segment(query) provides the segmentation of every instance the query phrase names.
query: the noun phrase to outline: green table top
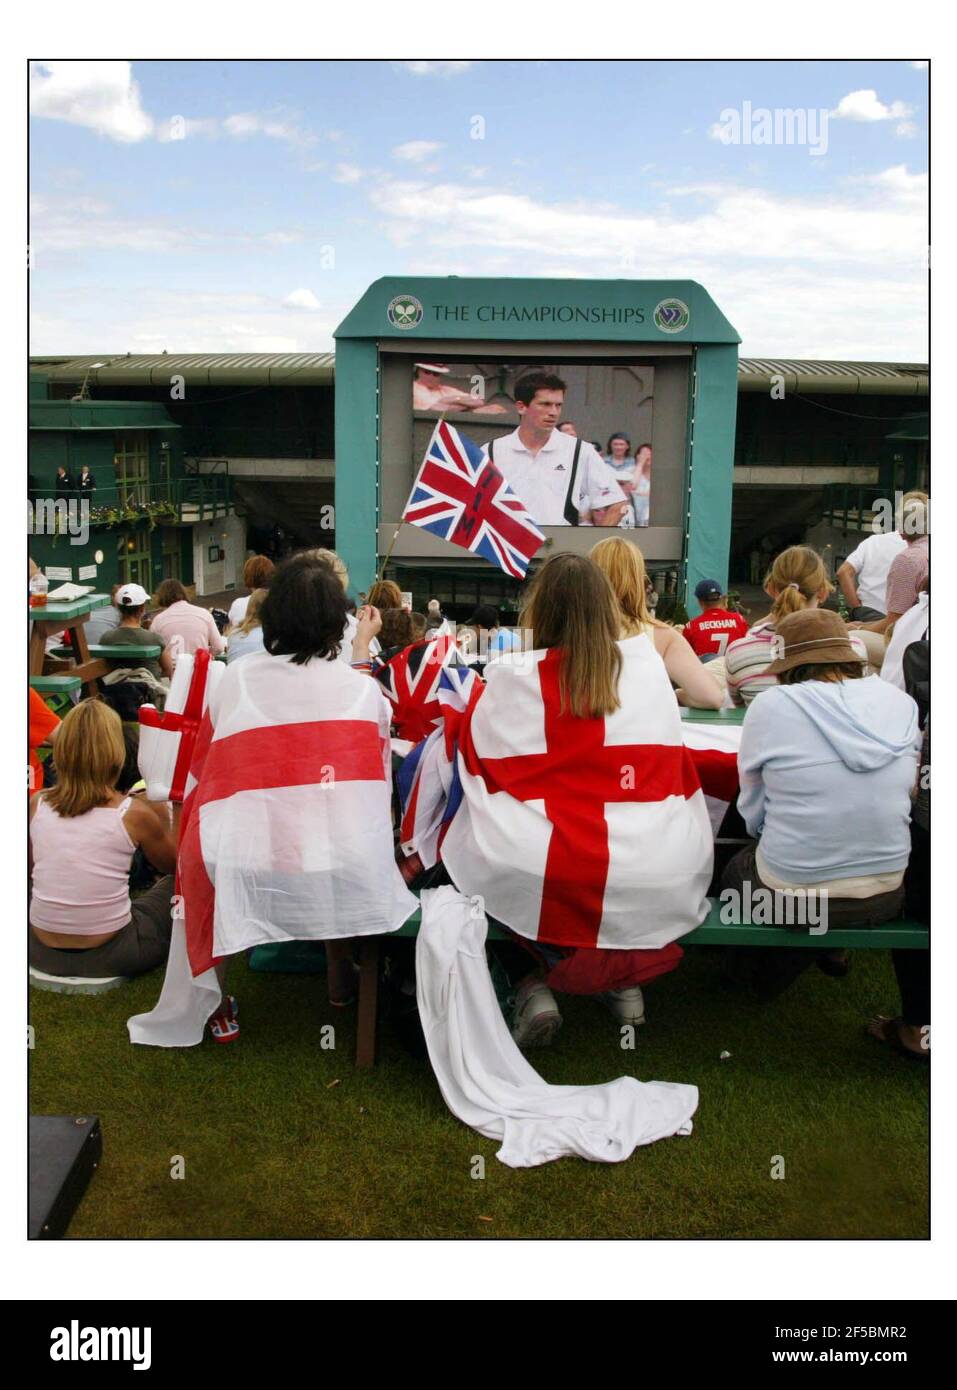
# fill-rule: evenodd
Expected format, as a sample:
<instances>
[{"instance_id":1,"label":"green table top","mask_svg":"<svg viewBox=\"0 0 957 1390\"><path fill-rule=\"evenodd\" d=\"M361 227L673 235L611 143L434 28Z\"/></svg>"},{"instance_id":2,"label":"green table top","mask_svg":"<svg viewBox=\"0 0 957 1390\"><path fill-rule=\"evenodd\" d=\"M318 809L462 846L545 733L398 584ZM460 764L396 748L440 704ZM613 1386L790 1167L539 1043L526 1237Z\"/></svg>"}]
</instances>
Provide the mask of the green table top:
<instances>
[{"instance_id":1,"label":"green table top","mask_svg":"<svg viewBox=\"0 0 957 1390\"><path fill-rule=\"evenodd\" d=\"M692 709L682 707L680 713L683 721L694 723L721 724L739 726L743 723L746 711L743 707L728 708L717 710Z\"/></svg>"},{"instance_id":2,"label":"green table top","mask_svg":"<svg viewBox=\"0 0 957 1390\"><path fill-rule=\"evenodd\" d=\"M36 608L28 606L28 616L30 620L46 622L63 622L86 615L95 610L110 605L110 596L106 594L91 594L84 598L65 603L52 603Z\"/></svg>"},{"instance_id":3,"label":"green table top","mask_svg":"<svg viewBox=\"0 0 957 1390\"><path fill-rule=\"evenodd\" d=\"M88 648L91 658L120 661L137 661L141 659L156 659L160 657L163 649L160 644L119 644L113 645L105 643L103 644L90 644Z\"/></svg>"}]
</instances>

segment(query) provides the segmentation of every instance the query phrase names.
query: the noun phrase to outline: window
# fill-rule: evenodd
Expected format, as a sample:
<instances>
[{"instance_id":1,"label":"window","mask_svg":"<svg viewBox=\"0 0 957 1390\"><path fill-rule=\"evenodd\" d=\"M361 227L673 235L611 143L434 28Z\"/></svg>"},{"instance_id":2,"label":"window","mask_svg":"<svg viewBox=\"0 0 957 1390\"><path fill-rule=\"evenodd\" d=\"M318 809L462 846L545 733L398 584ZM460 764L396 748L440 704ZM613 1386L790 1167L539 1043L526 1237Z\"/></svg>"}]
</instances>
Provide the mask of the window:
<instances>
[{"instance_id":1,"label":"window","mask_svg":"<svg viewBox=\"0 0 957 1390\"><path fill-rule=\"evenodd\" d=\"M150 554L150 532L143 527L117 536L118 583L138 583L150 594L152 590L152 570Z\"/></svg>"},{"instance_id":2,"label":"window","mask_svg":"<svg viewBox=\"0 0 957 1390\"><path fill-rule=\"evenodd\" d=\"M114 435L114 464L119 505L142 503L149 501L149 437L147 431L128 431Z\"/></svg>"}]
</instances>

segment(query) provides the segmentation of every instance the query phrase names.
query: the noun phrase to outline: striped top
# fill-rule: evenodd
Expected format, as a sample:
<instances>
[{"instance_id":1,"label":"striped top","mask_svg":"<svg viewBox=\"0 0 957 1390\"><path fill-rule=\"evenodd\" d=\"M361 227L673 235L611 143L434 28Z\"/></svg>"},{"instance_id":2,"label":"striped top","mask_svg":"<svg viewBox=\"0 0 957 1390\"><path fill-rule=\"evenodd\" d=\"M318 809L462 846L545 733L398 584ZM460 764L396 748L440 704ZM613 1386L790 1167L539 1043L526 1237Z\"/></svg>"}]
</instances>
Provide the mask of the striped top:
<instances>
[{"instance_id":1,"label":"striped top","mask_svg":"<svg viewBox=\"0 0 957 1390\"><path fill-rule=\"evenodd\" d=\"M767 668L774 659L772 648L775 629L769 618L752 627L746 636L728 645L725 655L725 667L728 691L734 704L748 706L756 695L778 684L778 677L767 673ZM864 661L868 659L867 649L863 639L854 630L847 634L851 645Z\"/></svg>"},{"instance_id":2,"label":"striped top","mask_svg":"<svg viewBox=\"0 0 957 1390\"><path fill-rule=\"evenodd\" d=\"M765 674L773 659L772 646L774 627L770 621L766 620L751 628L747 635L729 644L725 653L725 666L727 677L728 689L734 704L747 706L758 693L777 684L777 676Z\"/></svg>"}]
</instances>

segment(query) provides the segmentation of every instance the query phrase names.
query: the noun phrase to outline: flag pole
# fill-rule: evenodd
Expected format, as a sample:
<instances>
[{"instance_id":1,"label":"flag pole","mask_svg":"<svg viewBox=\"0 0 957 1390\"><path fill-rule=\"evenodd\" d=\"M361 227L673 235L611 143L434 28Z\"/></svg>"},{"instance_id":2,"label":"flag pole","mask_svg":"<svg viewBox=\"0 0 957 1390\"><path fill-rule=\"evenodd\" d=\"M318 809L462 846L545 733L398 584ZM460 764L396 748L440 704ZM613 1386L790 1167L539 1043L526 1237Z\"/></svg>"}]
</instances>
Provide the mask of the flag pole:
<instances>
[{"instance_id":1,"label":"flag pole","mask_svg":"<svg viewBox=\"0 0 957 1390\"><path fill-rule=\"evenodd\" d=\"M386 554L376 572L374 582L378 582L386 567L391 557L392 552L403 523L401 518L391 538ZM443 411L436 422L430 441L429 448L431 448L431 440L434 439L435 434L445 417L445 411ZM408 500L406 506L403 511L407 510L408 504ZM415 484L413 481L413 492Z\"/></svg>"}]
</instances>

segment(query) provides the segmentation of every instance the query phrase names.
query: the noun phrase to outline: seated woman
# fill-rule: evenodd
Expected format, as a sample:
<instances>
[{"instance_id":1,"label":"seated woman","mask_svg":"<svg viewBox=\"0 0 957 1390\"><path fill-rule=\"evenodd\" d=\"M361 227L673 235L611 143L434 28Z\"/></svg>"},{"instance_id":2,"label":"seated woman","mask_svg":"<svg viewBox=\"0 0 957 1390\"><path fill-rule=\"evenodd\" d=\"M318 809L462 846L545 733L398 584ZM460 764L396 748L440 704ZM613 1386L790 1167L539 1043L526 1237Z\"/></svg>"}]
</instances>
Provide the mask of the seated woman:
<instances>
[{"instance_id":1,"label":"seated woman","mask_svg":"<svg viewBox=\"0 0 957 1390\"><path fill-rule=\"evenodd\" d=\"M519 624L532 632L535 649L486 666L486 685L460 722L457 765L462 800L441 844L443 865L461 892L480 896L490 914L518 936L526 968L516 993L513 1037L522 1046L549 1042L562 1021L551 989L599 996L622 1023L640 1023L645 1016L640 984L676 967L681 955L675 941L698 925L707 911L707 890L713 862L713 842L705 801L682 737L679 711L666 669L647 630L621 639L622 616L610 583L598 565L586 557L560 553L545 562L532 582ZM529 973L528 951L538 964Z\"/></svg>"},{"instance_id":2,"label":"seated woman","mask_svg":"<svg viewBox=\"0 0 957 1390\"><path fill-rule=\"evenodd\" d=\"M791 614L817 609L834 589L821 556L809 546L791 546L779 554L765 577L764 590L773 601L769 615L753 625L747 635L728 645L724 658L728 690L735 706L748 706L757 694L776 685L778 680L768 669L773 659L772 649L775 632L780 622ZM855 634L851 639L857 655L867 657L867 647Z\"/></svg>"},{"instance_id":3,"label":"seated woman","mask_svg":"<svg viewBox=\"0 0 957 1390\"><path fill-rule=\"evenodd\" d=\"M724 870L723 887L746 895L760 888L772 890L769 901L785 903L777 894L806 895L806 917L816 922L826 911L826 926L866 926L888 921L899 913L903 898L902 886L910 850L909 824L920 739L916 705L910 697L876 676L864 676L865 660L851 644L843 620L831 611L812 609L785 617L776 628L781 654L766 670L778 683L750 705L743 726L739 757L740 790L738 808L756 844L739 851Z\"/></svg>"},{"instance_id":4,"label":"seated woman","mask_svg":"<svg viewBox=\"0 0 957 1390\"><path fill-rule=\"evenodd\" d=\"M189 655L206 648L214 656L225 652L226 644L209 610L188 601L186 590L179 580L167 579L162 582L156 592L156 600L161 610L151 618L150 634L162 636L167 643L180 639L179 649Z\"/></svg>"},{"instance_id":5,"label":"seated woman","mask_svg":"<svg viewBox=\"0 0 957 1390\"><path fill-rule=\"evenodd\" d=\"M85 700L67 714L60 728L54 748L57 786L32 798L30 805L30 854L32 877L29 952L30 966L49 975L92 978L138 975L165 962L171 934L171 901L176 851L166 808L116 791L127 758L121 721L115 712L99 700ZM137 847L163 876L145 894L130 900L129 877Z\"/></svg>"},{"instance_id":6,"label":"seated woman","mask_svg":"<svg viewBox=\"0 0 957 1390\"><path fill-rule=\"evenodd\" d=\"M246 616L248 606L253 594L258 590L265 589L275 568L273 561L265 555L254 555L246 560L243 570L243 583L249 592L234 599L228 611L229 629L233 631L238 628Z\"/></svg>"},{"instance_id":7,"label":"seated woman","mask_svg":"<svg viewBox=\"0 0 957 1390\"><path fill-rule=\"evenodd\" d=\"M333 550L325 548L313 548L298 552L297 558L306 558L316 560L327 565L335 575L345 596L349 585L349 575L347 567L341 557ZM339 647L338 659L346 665L350 665L353 657L353 646L357 633L357 619L355 613L350 611L348 599L346 603L344 627ZM374 659L380 650L379 641L374 637L367 646L371 655ZM387 606L400 607L399 603ZM393 586L398 592L397 586Z\"/></svg>"},{"instance_id":8,"label":"seated woman","mask_svg":"<svg viewBox=\"0 0 957 1390\"><path fill-rule=\"evenodd\" d=\"M266 588L259 588L249 595L244 611L244 616L235 628L230 630L227 636L227 646L226 659L227 665L251 653L264 651L261 618L261 609L268 592Z\"/></svg>"},{"instance_id":9,"label":"seated woman","mask_svg":"<svg viewBox=\"0 0 957 1390\"><path fill-rule=\"evenodd\" d=\"M607 576L618 604L620 637L629 638L644 634L650 638L674 686L678 703L693 708L720 709L724 700L722 688L680 632L653 618L647 604L647 577L642 551L632 542L622 537L609 537L592 546L590 557Z\"/></svg>"},{"instance_id":10,"label":"seated woman","mask_svg":"<svg viewBox=\"0 0 957 1390\"><path fill-rule=\"evenodd\" d=\"M339 579L327 562L305 553L277 566L261 609L264 649L228 666L211 694L191 770L197 786L184 800L177 881L182 897L190 974L202 996L188 1008L189 1026L165 1046L196 1043L198 1010L218 1041L231 1042L237 1033L232 1002L222 999L222 969L217 990L210 977L211 965L245 948L270 941L325 940L330 967L330 994L334 1003L349 1003L352 993L351 938L394 931L416 908L395 863L391 817L389 707L376 683L337 660L346 619L346 597ZM364 651L378 626L378 618L363 611L355 634ZM157 1019L136 1020L136 1041L152 1041Z\"/></svg>"}]
</instances>

